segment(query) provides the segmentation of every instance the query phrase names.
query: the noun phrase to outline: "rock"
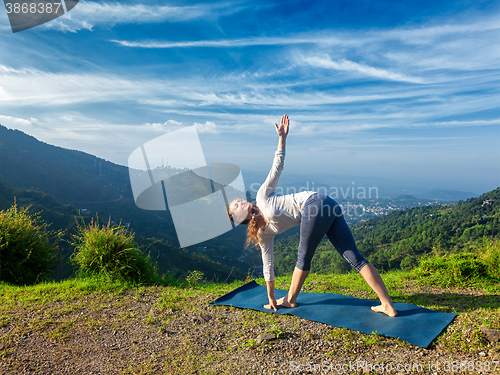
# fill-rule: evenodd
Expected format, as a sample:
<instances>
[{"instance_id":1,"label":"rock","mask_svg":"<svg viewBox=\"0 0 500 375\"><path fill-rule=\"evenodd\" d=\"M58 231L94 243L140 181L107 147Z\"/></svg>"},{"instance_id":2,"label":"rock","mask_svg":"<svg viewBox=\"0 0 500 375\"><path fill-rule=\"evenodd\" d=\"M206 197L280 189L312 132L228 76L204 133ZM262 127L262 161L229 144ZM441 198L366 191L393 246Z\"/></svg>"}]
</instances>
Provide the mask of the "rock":
<instances>
[{"instance_id":1,"label":"rock","mask_svg":"<svg viewBox=\"0 0 500 375\"><path fill-rule=\"evenodd\" d=\"M212 316L211 315L202 313L201 315L200 313L200 318L204 320L206 322L210 321L212 318Z\"/></svg>"},{"instance_id":2,"label":"rock","mask_svg":"<svg viewBox=\"0 0 500 375\"><path fill-rule=\"evenodd\" d=\"M275 340L276 338L273 334L269 333L264 334L258 335L257 339L256 340L256 345L260 345L264 342L271 341L271 340Z\"/></svg>"},{"instance_id":3,"label":"rock","mask_svg":"<svg viewBox=\"0 0 500 375\"><path fill-rule=\"evenodd\" d=\"M485 352L481 352L480 351L479 356L484 357L487 355Z\"/></svg>"},{"instance_id":4,"label":"rock","mask_svg":"<svg viewBox=\"0 0 500 375\"><path fill-rule=\"evenodd\" d=\"M209 314L205 314L203 313L198 316L192 317L192 321L195 323L200 324L205 323L211 320L212 318Z\"/></svg>"},{"instance_id":5,"label":"rock","mask_svg":"<svg viewBox=\"0 0 500 375\"><path fill-rule=\"evenodd\" d=\"M483 327L480 328L482 332L490 342L499 342L500 340L500 332L499 330Z\"/></svg>"}]
</instances>

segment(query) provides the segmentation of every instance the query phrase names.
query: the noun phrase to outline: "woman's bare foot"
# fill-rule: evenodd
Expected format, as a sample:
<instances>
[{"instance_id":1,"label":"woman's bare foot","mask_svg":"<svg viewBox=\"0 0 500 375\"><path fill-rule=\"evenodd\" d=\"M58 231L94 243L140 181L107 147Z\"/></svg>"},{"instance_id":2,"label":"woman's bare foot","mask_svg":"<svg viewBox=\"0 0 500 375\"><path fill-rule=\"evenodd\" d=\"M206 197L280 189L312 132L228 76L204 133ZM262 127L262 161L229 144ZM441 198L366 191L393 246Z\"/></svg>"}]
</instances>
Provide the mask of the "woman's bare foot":
<instances>
[{"instance_id":1,"label":"woman's bare foot","mask_svg":"<svg viewBox=\"0 0 500 375\"><path fill-rule=\"evenodd\" d=\"M384 313L390 317L396 317L398 314L394 307L389 305L384 305L383 304L376 306L372 306L371 309L372 310L376 312L379 312Z\"/></svg>"},{"instance_id":2,"label":"woman's bare foot","mask_svg":"<svg viewBox=\"0 0 500 375\"><path fill-rule=\"evenodd\" d=\"M287 295L286 295L278 300L277 301L277 305L281 307L290 308L294 308L297 306L296 303L289 303L287 297L289 296Z\"/></svg>"}]
</instances>

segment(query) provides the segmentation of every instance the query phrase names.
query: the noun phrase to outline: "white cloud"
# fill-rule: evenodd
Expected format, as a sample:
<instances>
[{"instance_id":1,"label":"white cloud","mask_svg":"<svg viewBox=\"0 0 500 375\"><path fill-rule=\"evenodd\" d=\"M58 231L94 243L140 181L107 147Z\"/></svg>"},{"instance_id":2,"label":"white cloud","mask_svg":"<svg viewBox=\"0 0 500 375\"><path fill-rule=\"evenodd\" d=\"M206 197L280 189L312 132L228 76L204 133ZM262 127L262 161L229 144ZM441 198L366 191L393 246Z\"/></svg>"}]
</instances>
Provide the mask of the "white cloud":
<instances>
[{"instance_id":1,"label":"white cloud","mask_svg":"<svg viewBox=\"0 0 500 375\"><path fill-rule=\"evenodd\" d=\"M422 79L417 77L410 77L404 74L392 72L390 71L361 64L351 61L343 59L339 61L334 61L327 55L322 57L314 56L301 57L298 61L299 64L307 64L311 66L340 71L353 72L358 73L362 75L374 77L386 80L398 81L412 83L417 83L421 84L426 82Z\"/></svg>"},{"instance_id":2,"label":"white cloud","mask_svg":"<svg viewBox=\"0 0 500 375\"><path fill-rule=\"evenodd\" d=\"M498 81L489 76L482 78L472 75L466 85L460 80L429 85L384 87L382 92L380 85L353 87L348 86L330 91L319 90L314 87L306 92L285 87L279 90L274 82L262 81L256 85L251 77L221 77L216 80L209 78L196 78L177 80L167 79L160 81L156 79L138 81L110 75L51 73L29 69L15 69L4 67L0 72L0 77L6 96L0 96L0 104L5 108L39 108L47 110L85 103L108 103L113 106L122 103L140 103L151 110L180 118L198 118L202 132L250 132L248 124L252 124L252 129L272 112L278 117L285 112L294 111L293 120L302 122L296 127L301 134L308 134L347 131L360 131L385 127L406 127L413 123L431 123L445 113L449 116L491 109L498 107L498 96L488 94L483 97L477 96L477 91L489 87L493 89ZM168 120L163 123L149 122L148 126L153 131L167 131L182 125L176 120ZM67 121L74 116L66 113ZM206 124L215 120L217 125ZM272 122L278 121L271 117Z\"/></svg>"},{"instance_id":3,"label":"white cloud","mask_svg":"<svg viewBox=\"0 0 500 375\"><path fill-rule=\"evenodd\" d=\"M487 120L460 121L437 121L433 122L417 123L411 124L411 126L420 127L432 126L447 127L459 127L482 126L489 126L500 125L500 118L497 119Z\"/></svg>"},{"instance_id":4,"label":"white cloud","mask_svg":"<svg viewBox=\"0 0 500 375\"><path fill-rule=\"evenodd\" d=\"M166 125L182 125L182 122L179 122L175 120L170 119L166 121L165 124Z\"/></svg>"},{"instance_id":5,"label":"white cloud","mask_svg":"<svg viewBox=\"0 0 500 375\"><path fill-rule=\"evenodd\" d=\"M198 123L194 123L198 132L203 133L209 133L218 134L219 132L219 130L217 126L214 122L208 121L204 124Z\"/></svg>"},{"instance_id":6,"label":"white cloud","mask_svg":"<svg viewBox=\"0 0 500 375\"><path fill-rule=\"evenodd\" d=\"M229 48L236 47L259 46L286 45L309 44L326 44L328 45L343 44L343 41L331 36L327 37L320 37L315 32L300 35L280 37L255 37L236 39L205 40L176 42L151 40L136 41L116 40L109 41L115 43L128 47L147 48L174 48L197 47Z\"/></svg>"},{"instance_id":7,"label":"white cloud","mask_svg":"<svg viewBox=\"0 0 500 375\"><path fill-rule=\"evenodd\" d=\"M2 100L6 100L9 96L8 94L2 86L0 86L0 101Z\"/></svg>"},{"instance_id":8,"label":"white cloud","mask_svg":"<svg viewBox=\"0 0 500 375\"><path fill-rule=\"evenodd\" d=\"M160 107L177 107L182 106L185 104L183 101L175 99L161 99L157 98L149 99L151 98L146 99L142 99L138 98L138 103Z\"/></svg>"},{"instance_id":9,"label":"white cloud","mask_svg":"<svg viewBox=\"0 0 500 375\"><path fill-rule=\"evenodd\" d=\"M34 69L16 69L0 66L0 77L2 84L2 90L0 90L0 104L6 104L10 106L51 106L90 102L101 102L111 100L124 100L133 96L139 97L150 96L157 90L164 91L160 84L153 81L149 82L132 81L111 75L84 73L79 74L46 72Z\"/></svg>"},{"instance_id":10,"label":"white cloud","mask_svg":"<svg viewBox=\"0 0 500 375\"><path fill-rule=\"evenodd\" d=\"M108 28L118 24L136 24L170 22L181 22L194 19L218 17L218 15L236 12L239 8L227 3L203 4L188 6L171 6L135 4L130 5L117 2L106 3L102 2L80 1L76 7L64 16L57 19L46 24L46 27L66 32L76 32L80 30L91 30L96 26Z\"/></svg>"},{"instance_id":11,"label":"white cloud","mask_svg":"<svg viewBox=\"0 0 500 375\"><path fill-rule=\"evenodd\" d=\"M78 141L94 142L99 141L109 141L101 134L97 134L89 132L89 130L85 131L79 131L73 130L62 126L53 130L58 130L50 134L51 138L55 140L59 139L66 140L70 140L71 142Z\"/></svg>"},{"instance_id":12,"label":"white cloud","mask_svg":"<svg viewBox=\"0 0 500 375\"><path fill-rule=\"evenodd\" d=\"M408 26L401 27L381 32L379 35L385 39L400 39L412 44L422 44L426 45L435 41L442 37L446 37L451 35L461 37L466 36L470 36L474 34L500 30L500 25L498 21L498 14L491 14L493 15L483 17L471 21L465 20L461 20L452 22L440 21L439 24L429 25L422 25L414 27Z\"/></svg>"},{"instance_id":13,"label":"white cloud","mask_svg":"<svg viewBox=\"0 0 500 375\"><path fill-rule=\"evenodd\" d=\"M163 123L146 123L142 125L143 127L151 129L157 132L166 132L175 130L181 128L182 122L179 122L175 120L170 119Z\"/></svg>"},{"instance_id":14,"label":"white cloud","mask_svg":"<svg viewBox=\"0 0 500 375\"><path fill-rule=\"evenodd\" d=\"M31 122L28 120L22 118L10 116L2 115L0 115L0 122L4 125L31 125Z\"/></svg>"}]
</instances>

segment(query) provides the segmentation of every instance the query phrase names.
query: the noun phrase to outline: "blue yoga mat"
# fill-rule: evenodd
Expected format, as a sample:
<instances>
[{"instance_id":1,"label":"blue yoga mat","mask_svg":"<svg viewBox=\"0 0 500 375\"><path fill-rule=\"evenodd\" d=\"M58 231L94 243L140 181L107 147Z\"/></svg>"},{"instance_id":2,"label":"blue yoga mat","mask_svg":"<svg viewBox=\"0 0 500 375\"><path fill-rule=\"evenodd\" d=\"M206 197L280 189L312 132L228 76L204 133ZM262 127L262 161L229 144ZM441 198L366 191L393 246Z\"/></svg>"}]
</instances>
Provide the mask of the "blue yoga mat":
<instances>
[{"instance_id":1,"label":"blue yoga mat","mask_svg":"<svg viewBox=\"0 0 500 375\"><path fill-rule=\"evenodd\" d=\"M324 323L332 326L350 329L370 334L376 331L378 335L398 338L411 344L426 348L443 330L454 318L457 314L437 312L407 303L395 303L394 305L399 315L393 319L384 314L373 312L370 307L378 304L378 302L330 293L300 293L297 302L297 308L279 308L277 312L262 307L268 303L267 288L252 281L210 303L214 305L225 305L256 310L269 313L284 314L290 314L308 320ZM275 296L277 300L286 295L287 291L276 289Z\"/></svg>"}]
</instances>

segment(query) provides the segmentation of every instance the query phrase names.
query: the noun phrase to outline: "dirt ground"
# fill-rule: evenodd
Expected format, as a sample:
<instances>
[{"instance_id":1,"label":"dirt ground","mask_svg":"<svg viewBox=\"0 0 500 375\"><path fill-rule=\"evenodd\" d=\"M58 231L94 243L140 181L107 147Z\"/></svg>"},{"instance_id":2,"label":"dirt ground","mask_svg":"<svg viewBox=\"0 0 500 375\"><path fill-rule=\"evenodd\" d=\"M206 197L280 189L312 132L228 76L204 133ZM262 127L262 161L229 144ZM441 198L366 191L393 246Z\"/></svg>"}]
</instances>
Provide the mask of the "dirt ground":
<instances>
[{"instance_id":1,"label":"dirt ground","mask_svg":"<svg viewBox=\"0 0 500 375\"><path fill-rule=\"evenodd\" d=\"M0 374L260 374L291 374L304 373L327 374L356 373L431 374L500 374L500 352L500 343L488 343L484 338L482 348L475 351L457 351L436 340L425 350L396 339L370 335L304 320L291 316L280 316L224 306L213 306L208 303L219 295L197 294L187 299L170 295L166 300L159 287L151 287L144 293L129 291L120 296L104 294L90 295L70 301L54 301L44 304L27 304L22 302L0 321ZM448 335L455 335L457 340L473 340L478 330L467 326L467 321L458 317L447 329ZM258 342L259 335L270 332L273 340Z\"/></svg>"}]
</instances>

